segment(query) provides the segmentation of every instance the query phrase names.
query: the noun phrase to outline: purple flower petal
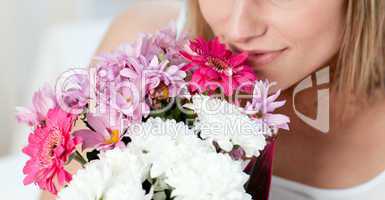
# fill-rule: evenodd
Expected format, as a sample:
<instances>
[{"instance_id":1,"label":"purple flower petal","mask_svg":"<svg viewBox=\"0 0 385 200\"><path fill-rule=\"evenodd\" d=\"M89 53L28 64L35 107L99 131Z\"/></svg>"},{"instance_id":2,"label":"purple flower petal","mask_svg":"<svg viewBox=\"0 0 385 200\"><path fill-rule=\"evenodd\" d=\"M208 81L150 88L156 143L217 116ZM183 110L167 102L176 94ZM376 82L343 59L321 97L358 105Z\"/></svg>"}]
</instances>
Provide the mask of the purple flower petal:
<instances>
[{"instance_id":1,"label":"purple flower petal","mask_svg":"<svg viewBox=\"0 0 385 200\"><path fill-rule=\"evenodd\" d=\"M56 106L56 102L52 89L47 85L44 86L44 87L34 94L33 99L33 103L32 101L35 111L36 109L37 114L41 116L45 116L48 112L48 111Z\"/></svg>"},{"instance_id":2,"label":"purple flower petal","mask_svg":"<svg viewBox=\"0 0 385 200\"><path fill-rule=\"evenodd\" d=\"M83 150L90 148L94 148L98 146L102 143L104 142L105 138L100 134L87 129L84 129L76 131L73 133L75 137L79 137L81 139L82 147Z\"/></svg>"},{"instance_id":3,"label":"purple flower petal","mask_svg":"<svg viewBox=\"0 0 385 200\"><path fill-rule=\"evenodd\" d=\"M281 107L285 105L286 101L278 101L276 102L272 102L267 105L267 112L274 112L274 110Z\"/></svg>"},{"instance_id":4,"label":"purple flower petal","mask_svg":"<svg viewBox=\"0 0 385 200\"><path fill-rule=\"evenodd\" d=\"M108 138L110 135L108 131L107 130L107 125L102 119L102 117L98 117L91 114L88 114L87 117L87 121L89 124L96 132L102 134L104 138Z\"/></svg>"},{"instance_id":5,"label":"purple flower petal","mask_svg":"<svg viewBox=\"0 0 385 200\"><path fill-rule=\"evenodd\" d=\"M279 126L284 125L290 122L289 116L288 118L287 116L280 114L272 114L268 113L266 114L265 114L264 118L267 123L271 126Z\"/></svg>"},{"instance_id":6,"label":"purple flower petal","mask_svg":"<svg viewBox=\"0 0 385 200\"><path fill-rule=\"evenodd\" d=\"M26 123L30 126L32 126L37 123L37 117L34 111L28 108L22 107L16 107L17 114L16 115L17 121L20 123Z\"/></svg>"},{"instance_id":7,"label":"purple flower petal","mask_svg":"<svg viewBox=\"0 0 385 200\"><path fill-rule=\"evenodd\" d=\"M126 78L130 78L134 79L138 78L138 74L136 73L132 70L128 68L125 68L120 71L120 75L126 77Z\"/></svg>"}]
</instances>

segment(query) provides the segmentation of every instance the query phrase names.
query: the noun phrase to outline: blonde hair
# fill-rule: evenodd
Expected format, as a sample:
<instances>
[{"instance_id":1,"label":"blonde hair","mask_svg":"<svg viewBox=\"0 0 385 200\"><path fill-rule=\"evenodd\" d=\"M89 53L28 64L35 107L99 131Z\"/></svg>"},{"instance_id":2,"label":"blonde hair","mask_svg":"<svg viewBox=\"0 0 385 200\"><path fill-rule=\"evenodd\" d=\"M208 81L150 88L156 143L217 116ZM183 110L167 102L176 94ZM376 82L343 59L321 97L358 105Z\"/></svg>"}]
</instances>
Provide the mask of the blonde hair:
<instances>
[{"instance_id":1,"label":"blonde hair","mask_svg":"<svg viewBox=\"0 0 385 200\"><path fill-rule=\"evenodd\" d=\"M385 94L385 4L385 0L346 0L346 14L344 32L341 47L337 56L337 66L333 75L333 85L340 97L354 96L366 99L370 97L378 96L378 93L382 98ZM210 27L204 19L200 10L199 4L197 0L188 0L189 11L188 18L188 27L193 36L202 36L206 38L210 38L214 35Z\"/></svg>"}]
</instances>

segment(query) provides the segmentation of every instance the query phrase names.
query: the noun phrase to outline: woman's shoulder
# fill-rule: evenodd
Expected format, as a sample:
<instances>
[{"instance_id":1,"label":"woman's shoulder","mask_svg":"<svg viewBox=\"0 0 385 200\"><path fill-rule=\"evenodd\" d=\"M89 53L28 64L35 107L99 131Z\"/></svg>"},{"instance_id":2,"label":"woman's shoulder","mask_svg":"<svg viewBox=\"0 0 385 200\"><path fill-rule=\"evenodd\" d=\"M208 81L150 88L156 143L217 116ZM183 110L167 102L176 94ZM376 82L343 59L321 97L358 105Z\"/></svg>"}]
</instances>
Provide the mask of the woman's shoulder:
<instances>
[{"instance_id":1,"label":"woman's shoulder","mask_svg":"<svg viewBox=\"0 0 385 200\"><path fill-rule=\"evenodd\" d=\"M112 50L119 46L120 44L134 41L138 37L138 33L143 32L153 32L167 25L171 20L176 20L179 14L181 3L176 0L159 0L155 1L143 1L136 3L132 4L127 10L119 15L113 20L100 45L97 52L107 52Z\"/></svg>"}]
</instances>

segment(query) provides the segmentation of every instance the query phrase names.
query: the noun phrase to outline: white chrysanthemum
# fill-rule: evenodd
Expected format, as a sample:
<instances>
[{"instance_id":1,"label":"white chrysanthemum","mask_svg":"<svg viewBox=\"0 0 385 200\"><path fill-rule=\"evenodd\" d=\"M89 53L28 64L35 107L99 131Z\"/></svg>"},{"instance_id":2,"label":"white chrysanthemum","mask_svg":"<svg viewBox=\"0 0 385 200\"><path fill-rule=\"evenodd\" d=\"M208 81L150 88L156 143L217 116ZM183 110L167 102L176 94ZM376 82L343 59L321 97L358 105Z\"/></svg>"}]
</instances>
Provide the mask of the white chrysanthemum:
<instances>
[{"instance_id":1,"label":"white chrysanthemum","mask_svg":"<svg viewBox=\"0 0 385 200\"><path fill-rule=\"evenodd\" d=\"M80 169L74 176L72 180L67 187L60 191L58 195L58 200L93 200L97 199L108 200L126 200L130 199L141 200L150 200L152 193L146 195L144 190L142 188L142 182L144 181L146 172L148 168L142 160L137 156L133 154L127 149L124 150L117 149L108 151L104 154L102 154L100 160L96 160L86 165L84 169Z\"/></svg>"},{"instance_id":2,"label":"white chrysanthemum","mask_svg":"<svg viewBox=\"0 0 385 200\"><path fill-rule=\"evenodd\" d=\"M59 193L59 200L126 200L130 199L137 200L164 200L166 196L166 190L171 190L174 200L248 200L252 198L245 191L243 187L249 177L244 173L240 162L232 160L229 155L217 154L212 147L200 139L183 123L178 123L174 120L163 120L159 118L150 118L148 121L132 127L128 130L132 140L126 149L114 149L101 154L100 159L89 163L74 176L70 184ZM141 185L147 178L152 184L151 190L147 195ZM149 176L153 177L150 181Z\"/></svg>"},{"instance_id":3,"label":"white chrysanthemum","mask_svg":"<svg viewBox=\"0 0 385 200\"><path fill-rule=\"evenodd\" d=\"M207 153L183 161L174 166L166 175L166 183L167 183L174 188L171 194L177 200L251 200L251 196L247 194L243 186L248 180L249 176L243 172L240 162L232 160L227 154Z\"/></svg>"},{"instance_id":4,"label":"white chrysanthemum","mask_svg":"<svg viewBox=\"0 0 385 200\"><path fill-rule=\"evenodd\" d=\"M149 163L151 163L151 168L150 175L152 178L159 177L172 167L176 163L194 156L199 156L199 153L209 152L213 152L213 149L208 146L205 142L201 140L182 122L178 123L174 120L163 120L159 118L149 118L146 122L132 126L129 130L129 135L132 141L128 146L132 151L143 153L143 158Z\"/></svg>"},{"instance_id":5,"label":"white chrysanthemum","mask_svg":"<svg viewBox=\"0 0 385 200\"><path fill-rule=\"evenodd\" d=\"M201 137L209 140L210 141L214 141L224 150L228 152L233 149L234 145L238 145L242 147L248 157L253 155L258 156L260 150L263 150L266 144L266 139L264 136L264 132L263 125L251 119L245 114L243 113L241 108L227 102L201 95L195 95L193 98L192 109L197 113L198 117L196 124L196 129L200 131Z\"/></svg>"},{"instance_id":6,"label":"white chrysanthemum","mask_svg":"<svg viewBox=\"0 0 385 200\"><path fill-rule=\"evenodd\" d=\"M132 200L130 199L137 200L150 200L152 195L152 192L148 195L146 195L144 190L142 188L142 182L139 182L141 181L137 179L133 179L129 178L132 176L123 173L120 177L125 177L124 180L120 179L119 181L115 180L113 182L110 186L108 190L105 192L103 200Z\"/></svg>"}]
</instances>

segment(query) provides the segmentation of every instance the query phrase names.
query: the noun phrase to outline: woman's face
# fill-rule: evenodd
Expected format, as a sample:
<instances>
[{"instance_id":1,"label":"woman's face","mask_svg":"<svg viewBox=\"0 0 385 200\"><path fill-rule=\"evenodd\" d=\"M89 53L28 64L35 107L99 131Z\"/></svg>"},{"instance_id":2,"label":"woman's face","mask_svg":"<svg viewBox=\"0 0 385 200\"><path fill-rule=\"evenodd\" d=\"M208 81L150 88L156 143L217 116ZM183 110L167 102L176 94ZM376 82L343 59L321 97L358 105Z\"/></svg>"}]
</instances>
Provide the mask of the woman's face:
<instances>
[{"instance_id":1,"label":"woman's face","mask_svg":"<svg viewBox=\"0 0 385 200\"><path fill-rule=\"evenodd\" d=\"M285 89L300 81L319 68L328 65L339 49L341 36L343 31L344 11L344 0L232 0L199 0L201 11L205 19L211 27L216 35L231 48L236 51L245 51L249 53L250 62L256 71L260 78L278 82L278 88Z\"/></svg>"}]
</instances>

